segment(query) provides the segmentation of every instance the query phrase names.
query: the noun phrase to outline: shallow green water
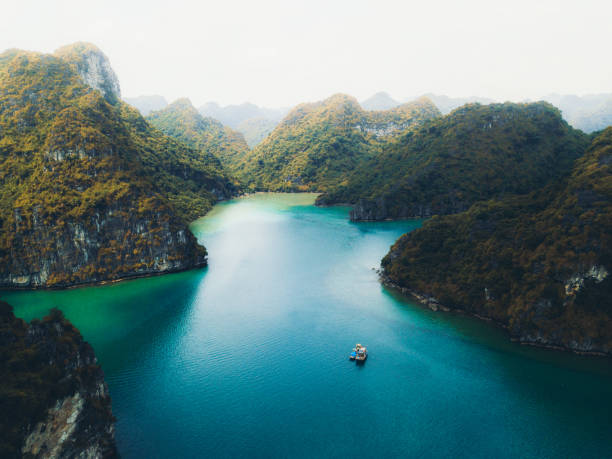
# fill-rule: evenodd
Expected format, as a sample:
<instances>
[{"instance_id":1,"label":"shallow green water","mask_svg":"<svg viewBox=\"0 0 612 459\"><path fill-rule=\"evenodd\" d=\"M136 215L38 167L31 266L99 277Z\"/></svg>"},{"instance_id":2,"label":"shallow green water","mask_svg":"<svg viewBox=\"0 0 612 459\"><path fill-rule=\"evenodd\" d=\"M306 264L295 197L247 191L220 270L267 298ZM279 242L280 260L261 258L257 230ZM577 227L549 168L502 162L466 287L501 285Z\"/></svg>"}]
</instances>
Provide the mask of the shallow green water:
<instances>
[{"instance_id":1,"label":"shallow green water","mask_svg":"<svg viewBox=\"0 0 612 459\"><path fill-rule=\"evenodd\" d=\"M504 332L480 321L460 315L428 311L382 288L373 269L399 235L418 226L418 222L349 223L347 208L314 208L312 195L260 194L218 205L208 216L192 224L193 231L208 248L210 264L207 269L101 286L60 291L3 293L2 297L14 305L16 314L27 319L44 315L51 306L59 306L95 347L111 389L120 450L124 457L522 457L612 457L612 364L609 360L523 347L509 342ZM346 359L356 341L367 345L371 356L361 367Z\"/></svg>"}]
</instances>

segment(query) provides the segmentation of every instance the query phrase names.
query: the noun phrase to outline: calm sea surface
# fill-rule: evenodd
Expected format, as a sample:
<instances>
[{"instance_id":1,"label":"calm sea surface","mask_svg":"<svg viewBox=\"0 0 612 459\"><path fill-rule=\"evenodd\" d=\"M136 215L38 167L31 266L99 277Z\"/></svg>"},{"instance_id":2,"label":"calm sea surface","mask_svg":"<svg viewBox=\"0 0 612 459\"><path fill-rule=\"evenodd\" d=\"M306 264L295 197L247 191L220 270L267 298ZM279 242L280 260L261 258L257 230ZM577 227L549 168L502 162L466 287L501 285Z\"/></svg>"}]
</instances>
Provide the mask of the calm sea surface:
<instances>
[{"instance_id":1,"label":"calm sea surface","mask_svg":"<svg viewBox=\"0 0 612 459\"><path fill-rule=\"evenodd\" d=\"M509 342L504 332L484 322L453 313L433 313L381 287L373 270L398 236L419 226L420 222L349 223L347 208L315 208L313 194L259 194L221 204L191 227L209 252L209 268L104 286L55 291L2 293L2 297L14 305L16 314L26 319L43 316L52 306L60 307L95 349L110 385L120 453L125 457L479 457L494 458L563 457L612 457L612 360L523 347ZM371 354L363 367L348 360L348 354L357 341L367 346Z\"/></svg>"}]
</instances>

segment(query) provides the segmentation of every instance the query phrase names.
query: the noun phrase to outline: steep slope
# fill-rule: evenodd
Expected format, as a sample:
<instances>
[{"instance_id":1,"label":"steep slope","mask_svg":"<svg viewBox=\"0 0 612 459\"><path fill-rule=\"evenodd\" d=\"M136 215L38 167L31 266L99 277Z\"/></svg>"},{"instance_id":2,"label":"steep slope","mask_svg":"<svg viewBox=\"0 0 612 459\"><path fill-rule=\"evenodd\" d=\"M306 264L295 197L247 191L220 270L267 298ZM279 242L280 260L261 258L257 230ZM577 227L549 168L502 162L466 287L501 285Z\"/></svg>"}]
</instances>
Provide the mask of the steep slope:
<instances>
[{"instance_id":1,"label":"steep slope","mask_svg":"<svg viewBox=\"0 0 612 459\"><path fill-rule=\"evenodd\" d=\"M121 97L119 81L112 68L108 59L98 48L91 44L82 42L62 47L55 51L55 55L71 66L77 73L84 84L100 92L105 99L111 103L115 103L119 101Z\"/></svg>"},{"instance_id":2,"label":"steep slope","mask_svg":"<svg viewBox=\"0 0 612 459\"><path fill-rule=\"evenodd\" d=\"M146 176L173 205L177 214L186 222L191 222L209 211L216 202L236 195L238 191L233 180L224 169L219 159L215 156L201 151L162 133L146 122L136 110L123 103L119 114L139 148L138 156Z\"/></svg>"},{"instance_id":3,"label":"steep slope","mask_svg":"<svg viewBox=\"0 0 612 459\"><path fill-rule=\"evenodd\" d=\"M0 300L0 412L4 413L0 418L0 456L5 458L32 457L118 457L114 437L115 430L108 388L91 346L85 342L79 332L63 316L59 310L55 310L41 321L35 320L28 324L14 316L11 306Z\"/></svg>"},{"instance_id":4,"label":"steep slope","mask_svg":"<svg viewBox=\"0 0 612 459\"><path fill-rule=\"evenodd\" d=\"M188 99L179 99L163 109L152 113L146 118L149 123L166 134L200 151L212 162L217 157L224 166L230 170L247 154L249 148L242 134L224 126L219 122L211 118L202 116L192 105Z\"/></svg>"},{"instance_id":5,"label":"steep slope","mask_svg":"<svg viewBox=\"0 0 612 459\"><path fill-rule=\"evenodd\" d=\"M136 97L130 98L125 97L123 100L128 104L138 109L140 113L144 116L148 115L153 111L160 110L166 107L168 104L167 100L163 96L157 95L144 95Z\"/></svg>"},{"instance_id":6,"label":"steep slope","mask_svg":"<svg viewBox=\"0 0 612 459\"><path fill-rule=\"evenodd\" d=\"M414 128L439 115L438 110L425 98L388 111L368 112L363 110L354 98L340 94L320 102L300 105L293 109L266 139L254 149L236 171L252 189L321 191L341 182L361 163L377 154L380 143L402 131Z\"/></svg>"},{"instance_id":7,"label":"steep slope","mask_svg":"<svg viewBox=\"0 0 612 459\"><path fill-rule=\"evenodd\" d=\"M395 107L400 105L400 103L392 98L388 93L384 92L379 92L365 100L361 102L361 106L366 110L388 110Z\"/></svg>"},{"instance_id":8,"label":"steep slope","mask_svg":"<svg viewBox=\"0 0 612 459\"><path fill-rule=\"evenodd\" d=\"M379 155L365 163L352 174L346 184L340 184L318 199L318 204L351 203L355 205L350 217L355 220L379 220L393 218L426 217L437 214L448 214L463 211L477 201L511 193L526 193L545 184L570 170L572 163L586 148L588 141L584 134L569 127L555 108L546 103L528 104L507 104L475 105L464 106L443 117L431 121L416 131L405 134L395 142L388 142Z\"/></svg>"},{"instance_id":9,"label":"steep slope","mask_svg":"<svg viewBox=\"0 0 612 459\"><path fill-rule=\"evenodd\" d=\"M491 318L507 326L513 338L523 342L559 346L579 351L594 351L612 354L612 209L612 127L595 139L585 155L577 160L570 177L533 194L477 204L468 211L457 215L431 218L422 228L399 239L382 262L386 281L418 295L423 302L435 307L441 304Z\"/></svg>"},{"instance_id":10,"label":"steep slope","mask_svg":"<svg viewBox=\"0 0 612 459\"><path fill-rule=\"evenodd\" d=\"M120 101L119 85L105 56L91 44L77 44L49 55L12 50L0 55L0 229L0 287L40 287L63 286L186 269L206 264L206 253L186 227L187 220L205 213L217 198L210 187L225 185L226 181L215 169L206 165L199 152L189 148L151 128L136 111Z\"/></svg>"}]
</instances>

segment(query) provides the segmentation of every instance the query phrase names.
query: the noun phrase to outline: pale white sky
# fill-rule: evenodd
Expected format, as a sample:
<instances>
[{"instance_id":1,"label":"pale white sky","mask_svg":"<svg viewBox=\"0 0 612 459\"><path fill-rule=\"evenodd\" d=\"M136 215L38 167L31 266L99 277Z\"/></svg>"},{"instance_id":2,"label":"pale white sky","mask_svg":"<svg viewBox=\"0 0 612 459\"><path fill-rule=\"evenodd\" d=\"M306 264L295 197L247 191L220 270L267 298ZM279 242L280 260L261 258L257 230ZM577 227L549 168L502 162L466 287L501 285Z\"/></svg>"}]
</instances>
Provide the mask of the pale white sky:
<instances>
[{"instance_id":1,"label":"pale white sky","mask_svg":"<svg viewBox=\"0 0 612 459\"><path fill-rule=\"evenodd\" d=\"M349 93L361 99L383 89L398 99L429 92L458 96L474 95L506 100L533 99L552 92L582 94L612 91L612 1L582 0L520 0L420 1L356 0L220 0L212 1L150 0L144 1L118 0L1 0L0 49L17 48L50 52L62 45L77 41L91 41L106 53L119 77L123 95L160 94L171 100L186 95L197 105L212 100L225 104L249 101L265 106L290 106L300 102L318 100L337 92Z\"/></svg>"}]
</instances>

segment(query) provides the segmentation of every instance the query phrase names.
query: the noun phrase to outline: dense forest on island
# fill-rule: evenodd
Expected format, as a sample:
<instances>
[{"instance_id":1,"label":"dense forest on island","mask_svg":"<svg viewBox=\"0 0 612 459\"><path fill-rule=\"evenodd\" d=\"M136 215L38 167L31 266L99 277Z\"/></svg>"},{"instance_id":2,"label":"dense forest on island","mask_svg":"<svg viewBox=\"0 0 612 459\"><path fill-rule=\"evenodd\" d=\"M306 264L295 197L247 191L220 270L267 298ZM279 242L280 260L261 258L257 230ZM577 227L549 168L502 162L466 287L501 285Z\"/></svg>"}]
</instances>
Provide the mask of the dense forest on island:
<instances>
[{"instance_id":1,"label":"dense forest on island","mask_svg":"<svg viewBox=\"0 0 612 459\"><path fill-rule=\"evenodd\" d=\"M608 128L595 138L585 154L576 160L570 175L550 184L543 189L528 194L480 202L465 212L449 216L436 216L425 222L422 228L400 238L382 262L384 280L418 296L424 302L435 307L439 305L465 310L494 320L507 326L512 336L522 342L559 346L579 351L612 353L612 252L612 128Z\"/></svg>"},{"instance_id":2,"label":"dense forest on island","mask_svg":"<svg viewBox=\"0 0 612 459\"><path fill-rule=\"evenodd\" d=\"M354 170L345 182L333 185L317 200L318 204L349 203L355 205L350 216L356 220L382 220L392 218L427 217L438 214L449 214L466 210L475 202L508 194L525 193L542 186L568 172L574 160L581 155L588 144L588 136L570 127L562 118L558 110L546 103L522 104L505 103L488 105L470 104L455 110L448 115L429 120L417 129L402 133L398 138L384 144L380 152Z\"/></svg>"},{"instance_id":3,"label":"dense forest on island","mask_svg":"<svg viewBox=\"0 0 612 459\"><path fill-rule=\"evenodd\" d=\"M206 253L187 229L187 222L207 212L218 198L232 196L235 187L221 171L218 162L152 128L136 110L120 101L119 83L105 56L92 45L80 43L60 49L54 56L11 49L0 56L0 240L0 286L13 287L61 286L184 269L205 264Z\"/></svg>"},{"instance_id":4,"label":"dense forest on island","mask_svg":"<svg viewBox=\"0 0 612 459\"><path fill-rule=\"evenodd\" d=\"M223 126L220 122L209 117L203 117L193 106L189 100L184 98L178 100L158 111L154 111L146 118L149 123L171 137L175 138L187 145L200 151L202 157L207 159L210 163L214 163L221 173L221 165L231 172L237 163L243 159L249 150L248 146L242 134L228 127Z\"/></svg>"},{"instance_id":5,"label":"dense forest on island","mask_svg":"<svg viewBox=\"0 0 612 459\"><path fill-rule=\"evenodd\" d=\"M188 223L206 213L217 201L235 196L242 191L319 191L318 205L351 204L353 220L379 220L401 218L430 218L421 229L401 238L383 261L385 281L418 295L427 303L465 309L507 325L518 340L609 353L610 303L610 162L611 128L592 136L571 127L550 103L465 104L445 115L426 97L386 110L364 110L354 98L339 93L323 101L296 106L259 145L250 150L242 134L198 112L187 99L181 99L145 117L121 100L119 83L105 55L93 45L78 42L49 55L11 49L0 56L0 286L24 288L59 287L174 271L205 265L206 253L187 228ZM209 104L209 110L219 110L237 122L264 110L248 104L223 108ZM385 93L370 99L371 108L396 102Z\"/></svg>"},{"instance_id":6,"label":"dense forest on island","mask_svg":"<svg viewBox=\"0 0 612 459\"><path fill-rule=\"evenodd\" d=\"M323 191L342 183L352 171L366 161L378 155L381 144L399 133L416 128L432 118L439 116L439 112L429 100L422 99L385 111L364 111L355 98L340 93L320 102L300 105L293 109L264 141L255 147L238 166L235 171L251 190L292 191Z\"/></svg>"}]
</instances>

